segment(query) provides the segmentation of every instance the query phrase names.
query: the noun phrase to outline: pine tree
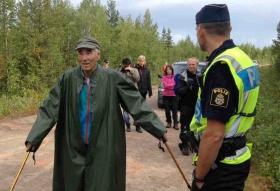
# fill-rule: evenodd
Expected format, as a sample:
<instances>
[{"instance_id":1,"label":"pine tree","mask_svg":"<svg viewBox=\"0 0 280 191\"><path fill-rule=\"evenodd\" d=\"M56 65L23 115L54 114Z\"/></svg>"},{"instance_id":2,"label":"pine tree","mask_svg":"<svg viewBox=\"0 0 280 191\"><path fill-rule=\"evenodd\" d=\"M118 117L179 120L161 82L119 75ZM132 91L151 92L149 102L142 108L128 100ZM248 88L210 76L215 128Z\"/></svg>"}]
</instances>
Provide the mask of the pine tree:
<instances>
[{"instance_id":1,"label":"pine tree","mask_svg":"<svg viewBox=\"0 0 280 191\"><path fill-rule=\"evenodd\" d=\"M170 48L172 48L173 40L172 42L171 30L172 29L168 28L166 36L165 44L168 50L168 64L170 61Z\"/></svg>"},{"instance_id":2,"label":"pine tree","mask_svg":"<svg viewBox=\"0 0 280 191\"><path fill-rule=\"evenodd\" d=\"M280 71L280 21L277 26L277 39L275 39L273 40L272 51L273 56L274 60L273 60L275 64L277 70Z\"/></svg>"},{"instance_id":3,"label":"pine tree","mask_svg":"<svg viewBox=\"0 0 280 191\"><path fill-rule=\"evenodd\" d=\"M9 66L7 61L9 56L10 31L13 26L14 26L15 22L15 0L0 0L0 88L0 95L7 91L8 85L8 68Z\"/></svg>"},{"instance_id":4,"label":"pine tree","mask_svg":"<svg viewBox=\"0 0 280 191\"><path fill-rule=\"evenodd\" d=\"M111 26L116 27L118 25L119 19L119 12L116 8L116 1L112 0L108 0L107 3L108 8L107 9L106 13L108 17L108 20L111 25Z\"/></svg>"},{"instance_id":5,"label":"pine tree","mask_svg":"<svg viewBox=\"0 0 280 191\"><path fill-rule=\"evenodd\" d=\"M164 43L166 40L166 36L167 36L165 27L163 27L162 31L162 35L161 39Z\"/></svg>"}]
</instances>

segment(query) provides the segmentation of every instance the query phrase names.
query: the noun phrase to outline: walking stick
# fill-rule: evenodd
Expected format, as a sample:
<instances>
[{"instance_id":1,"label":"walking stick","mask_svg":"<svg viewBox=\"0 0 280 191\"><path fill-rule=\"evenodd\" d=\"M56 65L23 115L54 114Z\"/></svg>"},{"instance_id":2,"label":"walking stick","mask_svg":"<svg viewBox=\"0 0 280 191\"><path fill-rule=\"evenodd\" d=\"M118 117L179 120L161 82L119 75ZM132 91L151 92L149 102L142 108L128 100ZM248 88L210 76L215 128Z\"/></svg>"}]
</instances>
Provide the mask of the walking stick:
<instances>
[{"instance_id":1,"label":"walking stick","mask_svg":"<svg viewBox=\"0 0 280 191\"><path fill-rule=\"evenodd\" d=\"M11 191L13 191L14 188L18 179L25 164L29 156L30 152L31 151L28 151L23 162L17 175L10 190Z\"/></svg>"},{"instance_id":2,"label":"walking stick","mask_svg":"<svg viewBox=\"0 0 280 191\"><path fill-rule=\"evenodd\" d=\"M191 187L186 178L179 165L172 152L167 142L164 142L164 143L167 148L167 150L168 150L176 165L182 176L184 180L187 185L187 186L189 189L190 191L191 189ZM159 143L159 148L163 150L164 153L164 148L162 148L160 142Z\"/></svg>"}]
</instances>

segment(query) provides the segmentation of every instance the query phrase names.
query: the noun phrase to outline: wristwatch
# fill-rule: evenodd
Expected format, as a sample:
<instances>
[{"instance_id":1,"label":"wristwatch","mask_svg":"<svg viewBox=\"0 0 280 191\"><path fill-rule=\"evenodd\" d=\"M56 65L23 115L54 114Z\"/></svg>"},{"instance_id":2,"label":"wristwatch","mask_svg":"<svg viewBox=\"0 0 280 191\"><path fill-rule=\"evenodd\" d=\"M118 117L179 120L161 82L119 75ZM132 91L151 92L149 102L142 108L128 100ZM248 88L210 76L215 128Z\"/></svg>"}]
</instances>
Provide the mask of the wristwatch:
<instances>
[{"instance_id":1,"label":"wristwatch","mask_svg":"<svg viewBox=\"0 0 280 191\"><path fill-rule=\"evenodd\" d=\"M205 182L205 178L202 179L196 178L196 169L194 169L193 174L193 180L194 182L203 183Z\"/></svg>"}]
</instances>

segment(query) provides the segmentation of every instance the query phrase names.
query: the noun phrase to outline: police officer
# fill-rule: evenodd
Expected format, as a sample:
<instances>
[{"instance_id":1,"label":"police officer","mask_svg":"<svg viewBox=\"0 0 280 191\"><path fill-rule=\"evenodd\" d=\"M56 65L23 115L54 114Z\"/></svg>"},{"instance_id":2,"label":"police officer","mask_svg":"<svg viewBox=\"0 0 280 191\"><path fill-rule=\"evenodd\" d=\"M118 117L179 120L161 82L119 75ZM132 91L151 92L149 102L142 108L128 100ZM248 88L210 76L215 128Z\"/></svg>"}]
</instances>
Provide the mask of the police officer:
<instances>
[{"instance_id":1,"label":"police officer","mask_svg":"<svg viewBox=\"0 0 280 191\"><path fill-rule=\"evenodd\" d=\"M193 176L192 190L239 191L244 190L244 183L248 176L251 162L251 144L246 141L246 134L252 126L256 112L256 107L258 96L260 79L258 70L250 58L240 49L236 46L230 36L231 29L229 12L226 4L211 4L203 7L196 15L196 26L198 42L202 51L209 52L208 62L208 66L202 79L202 86L199 90L194 116L191 123L190 128L199 144L198 151L194 157L194 165L196 165Z\"/></svg>"},{"instance_id":2,"label":"police officer","mask_svg":"<svg viewBox=\"0 0 280 191\"><path fill-rule=\"evenodd\" d=\"M190 130L189 126L190 124L195 111L195 106L197 99L198 88L197 69L199 62L199 60L195 57L193 57L188 59L187 64L188 64L188 68L184 71L182 72L178 78L178 80L176 88L176 92L179 97L180 113L180 122L181 128L180 126L181 131L180 136L179 136L182 142L183 143L179 143L179 147L182 152L183 155L189 155L189 144L188 139L185 135L185 131L189 131Z\"/></svg>"}]
</instances>

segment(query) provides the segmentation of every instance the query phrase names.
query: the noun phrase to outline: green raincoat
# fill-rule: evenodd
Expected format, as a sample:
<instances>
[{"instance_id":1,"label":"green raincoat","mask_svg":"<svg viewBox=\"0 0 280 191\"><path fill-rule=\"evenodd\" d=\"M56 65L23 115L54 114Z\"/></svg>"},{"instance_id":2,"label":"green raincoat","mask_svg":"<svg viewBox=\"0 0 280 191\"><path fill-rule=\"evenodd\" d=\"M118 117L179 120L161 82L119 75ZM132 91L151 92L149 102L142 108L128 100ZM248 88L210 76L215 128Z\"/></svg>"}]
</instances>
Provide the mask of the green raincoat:
<instances>
[{"instance_id":1,"label":"green raincoat","mask_svg":"<svg viewBox=\"0 0 280 191\"><path fill-rule=\"evenodd\" d=\"M30 142L38 148L53 126L57 123L55 134L55 153L53 177L53 191L77 191L81 190L90 191L125 191L126 181L126 146L125 129L120 104L129 112L137 123L156 138L161 138L166 131L165 127L155 113L149 108L147 104L133 84L126 76L117 71L111 69L103 68L98 65L96 70L91 77L92 82L93 100L93 120L89 146L87 151L85 147L80 133L79 112L79 94L83 85L83 77L79 66L60 75L57 82L52 88L49 95L40 106L37 118L28 136L26 141Z\"/></svg>"}]
</instances>

